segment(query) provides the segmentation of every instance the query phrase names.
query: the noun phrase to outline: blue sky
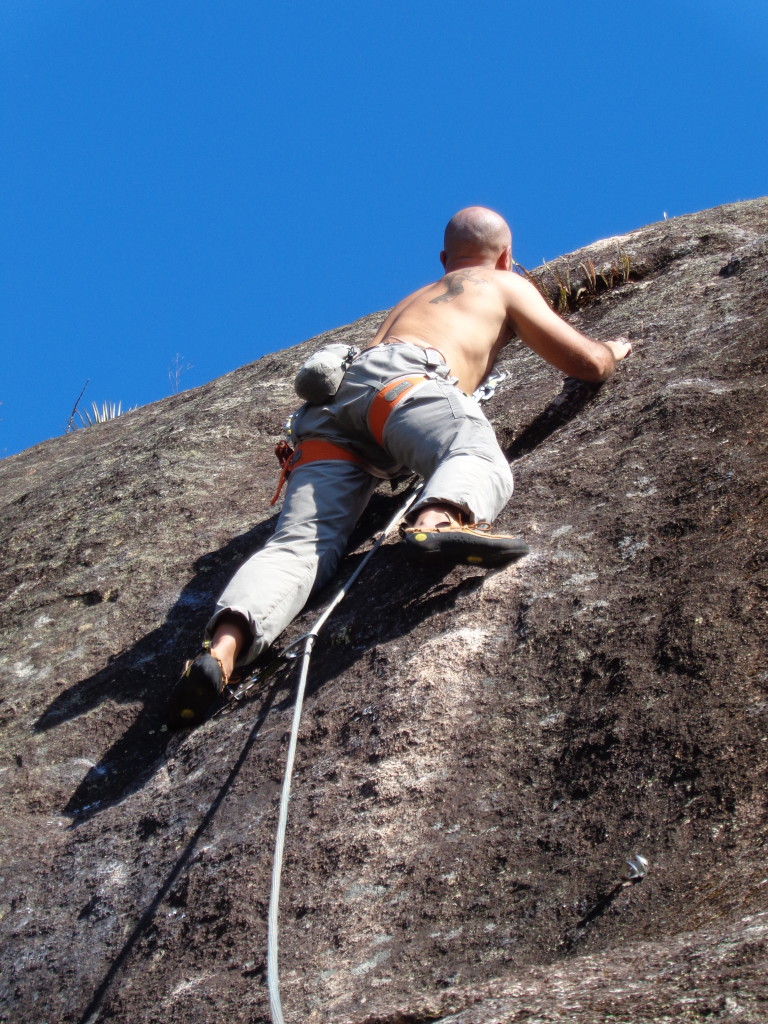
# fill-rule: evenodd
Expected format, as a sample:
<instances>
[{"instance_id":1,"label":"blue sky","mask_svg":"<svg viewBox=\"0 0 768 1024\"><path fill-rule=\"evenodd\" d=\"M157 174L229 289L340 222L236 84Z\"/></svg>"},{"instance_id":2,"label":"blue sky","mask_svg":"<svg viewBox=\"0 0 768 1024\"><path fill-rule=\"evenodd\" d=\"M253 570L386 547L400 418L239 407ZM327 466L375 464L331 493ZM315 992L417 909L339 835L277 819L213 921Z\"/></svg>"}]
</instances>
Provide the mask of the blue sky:
<instances>
[{"instance_id":1,"label":"blue sky","mask_svg":"<svg viewBox=\"0 0 768 1024\"><path fill-rule=\"evenodd\" d=\"M180 359L182 388L194 387L258 357L390 305L438 274L443 224L456 209L476 202L499 210L513 225L516 258L529 267L595 240L672 216L767 193L768 7L764 0L648 0L641 4L439 0L282 0L0 0L0 335L2 347L0 457L64 432L73 403L89 378L84 400L142 405L172 393L169 369Z\"/></svg>"}]
</instances>

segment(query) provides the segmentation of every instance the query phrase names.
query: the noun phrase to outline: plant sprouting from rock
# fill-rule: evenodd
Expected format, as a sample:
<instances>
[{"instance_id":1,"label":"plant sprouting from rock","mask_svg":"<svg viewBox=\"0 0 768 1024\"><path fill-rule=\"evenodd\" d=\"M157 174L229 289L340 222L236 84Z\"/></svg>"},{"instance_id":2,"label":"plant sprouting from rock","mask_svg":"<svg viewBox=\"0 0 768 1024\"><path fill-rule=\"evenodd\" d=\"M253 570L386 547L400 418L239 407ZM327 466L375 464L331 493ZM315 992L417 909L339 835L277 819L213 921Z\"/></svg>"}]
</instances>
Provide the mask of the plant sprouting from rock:
<instances>
[{"instance_id":1,"label":"plant sprouting from rock","mask_svg":"<svg viewBox=\"0 0 768 1024\"><path fill-rule=\"evenodd\" d=\"M172 394L177 394L181 389L181 377L187 372L192 369L193 364L186 362L180 354L176 353L174 361L169 366L168 371L168 375L171 386Z\"/></svg>"},{"instance_id":2,"label":"plant sprouting from rock","mask_svg":"<svg viewBox=\"0 0 768 1024\"><path fill-rule=\"evenodd\" d=\"M80 419L82 427L92 426L98 423L103 423L117 418L121 416L123 412L121 402L116 403L104 401L100 408L95 401L91 403L91 411L78 409L78 415Z\"/></svg>"},{"instance_id":3,"label":"plant sprouting from rock","mask_svg":"<svg viewBox=\"0 0 768 1024\"><path fill-rule=\"evenodd\" d=\"M91 402L91 411L78 409L80 401L90 381L87 379L74 405L67 424L66 433L70 433L77 429L86 427L118 418L123 414L122 403L105 402L99 407L96 402ZM76 416L80 422L76 422Z\"/></svg>"}]
</instances>

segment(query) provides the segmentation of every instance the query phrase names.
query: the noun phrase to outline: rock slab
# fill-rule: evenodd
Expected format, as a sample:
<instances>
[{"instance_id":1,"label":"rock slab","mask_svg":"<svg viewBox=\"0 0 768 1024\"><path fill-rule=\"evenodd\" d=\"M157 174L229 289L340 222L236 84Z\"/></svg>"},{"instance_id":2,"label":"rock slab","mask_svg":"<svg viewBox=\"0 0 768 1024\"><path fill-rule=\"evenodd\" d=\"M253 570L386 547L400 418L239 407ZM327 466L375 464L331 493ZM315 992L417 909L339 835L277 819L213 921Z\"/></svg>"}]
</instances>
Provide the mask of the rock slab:
<instances>
[{"instance_id":1,"label":"rock slab","mask_svg":"<svg viewBox=\"0 0 768 1024\"><path fill-rule=\"evenodd\" d=\"M316 647L299 741L281 903L281 984L286 1021L331 1024L755 1021L768 1020L766 801L768 670L766 663L766 339L768 335L768 200L761 199L671 220L592 245L534 272L542 287L578 328L600 338L629 334L636 350L600 389L565 379L517 343L503 353L504 380L486 409L514 466L517 492L498 524L527 538L532 555L503 571L412 569L395 541L385 544ZM202 387L31 449L0 463L2 636L0 930L5 948L0 985L0 1019L18 1024L268 1022L265 982L266 915L277 808L296 676L280 673L239 708L189 734L169 736L162 725L165 700L226 578L273 529L274 445L295 402L290 381L306 355L328 341L363 344L381 322L383 312L270 356ZM403 497L382 487L358 529L341 576L349 573ZM625 858L640 853L651 865L641 883L621 884ZM285 641L306 631L327 593L286 632Z\"/></svg>"}]
</instances>

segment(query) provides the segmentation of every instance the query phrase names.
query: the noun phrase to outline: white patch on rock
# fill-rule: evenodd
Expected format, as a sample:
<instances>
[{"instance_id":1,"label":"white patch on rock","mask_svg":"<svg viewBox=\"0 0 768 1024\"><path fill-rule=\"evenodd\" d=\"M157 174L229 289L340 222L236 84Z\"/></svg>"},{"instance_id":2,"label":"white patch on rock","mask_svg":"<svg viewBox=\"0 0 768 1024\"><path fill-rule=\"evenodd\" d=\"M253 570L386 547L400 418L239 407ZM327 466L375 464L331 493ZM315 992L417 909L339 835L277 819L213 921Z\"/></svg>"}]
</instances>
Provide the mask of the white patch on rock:
<instances>
[{"instance_id":1,"label":"white patch on rock","mask_svg":"<svg viewBox=\"0 0 768 1024\"><path fill-rule=\"evenodd\" d=\"M598 578L598 573L594 572L588 572L586 573L578 573L574 574L564 581L563 586L575 586L582 587L592 582Z\"/></svg>"},{"instance_id":2,"label":"white patch on rock","mask_svg":"<svg viewBox=\"0 0 768 1024\"><path fill-rule=\"evenodd\" d=\"M124 862L113 860L103 864L98 868L98 872L101 876L105 887L113 886L118 887L125 885L129 876L128 870Z\"/></svg>"},{"instance_id":3,"label":"white patch on rock","mask_svg":"<svg viewBox=\"0 0 768 1024\"><path fill-rule=\"evenodd\" d=\"M391 950L382 950L370 959L356 966L351 968L350 973L354 976L360 976L366 974L391 958Z\"/></svg>"},{"instance_id":4,"label":"white patch on rock","mask_svg":"<svg viewBox=\"0 0 768 1024\"><path fill-rule=\"evenodd\" d=\"M665 386L664 391L689 390L705 391L717 395L727 394L732 389L722 385L721 383L701 378L683 378L669 383Z\"/></svg>"},{"instance_id":5,"label":"white patch on rock","mask_svg":"<svg viewBox=\"0 0 768 1024\"><path fill-rule=\"evenodd\" d=\"M631 561L634 560L637 554L648 547L648 541L637 539L631 536L626 536L618 542L619 551L623 559Z\"/></svg>"},{"instance_id":6,"label":"white patch on rock","mask_svg":"<svg viewBox=\"0 0 768 1024\"><path fill-rule=\"evenodd\" d=\"M481 649L489 631L476 627L462 627L425 643L419 655L420 660L425 649L445 647L451 648L458 643L466 643L469 647L471 653L475 653Z\"/></svg>"},{"instance_id":7,"label":"white patch on rock","mask_svg":"<svg viewBox=\"0 0 768 1024\"><path fill-rule=\"evenodd\" d=\"M178 984L172 991L169 998L172 999L177 996L186 994L191 990L204 983L213 976L212 972L206 972L195 977L186 979Z\"/></svg>"},{"instance_id":8,"label":"white patch on rock","mask_svg":"<svg viewBox=\"0 0 768 1024\"><path fill-rule=\"evenodd\" d=\"M553 540L565 535L573 531L573 525L566 524L561 526L552 532L551 536Z\"/></svg>"}]
</instances>

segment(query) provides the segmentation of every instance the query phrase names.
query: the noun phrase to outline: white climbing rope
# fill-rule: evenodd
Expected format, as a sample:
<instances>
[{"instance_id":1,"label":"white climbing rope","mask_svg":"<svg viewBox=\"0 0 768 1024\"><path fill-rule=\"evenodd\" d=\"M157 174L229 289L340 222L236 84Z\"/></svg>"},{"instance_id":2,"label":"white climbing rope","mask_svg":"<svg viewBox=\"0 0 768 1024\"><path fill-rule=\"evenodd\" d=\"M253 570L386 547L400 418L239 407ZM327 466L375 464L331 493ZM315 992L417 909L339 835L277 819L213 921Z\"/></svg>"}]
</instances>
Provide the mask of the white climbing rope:
<instances>
[{"instance_id":1,"label":"white climbing rope","mask_svg":"<svg viewBox=\"0 0 768 1024\"><path fill-rule=\"evenodd\" d=\"M403 506L380 533L371 549L344 585L338 592L309 632L298 638L283 651L283 656L300 658L302 663L299 681L297 688L291 733L282 788L274 855L268 921L267 962L267 980L272 1024L284 1024L279 989L278 948L278 918L280 889L290 791L298 734L311 653L319 631L362 572L366 565L388 535L392 532L414 503L422 490L423 484L419 484ZM291 651L303 642L304 646L299 654Z\"/></svg>"}]
</instances>

